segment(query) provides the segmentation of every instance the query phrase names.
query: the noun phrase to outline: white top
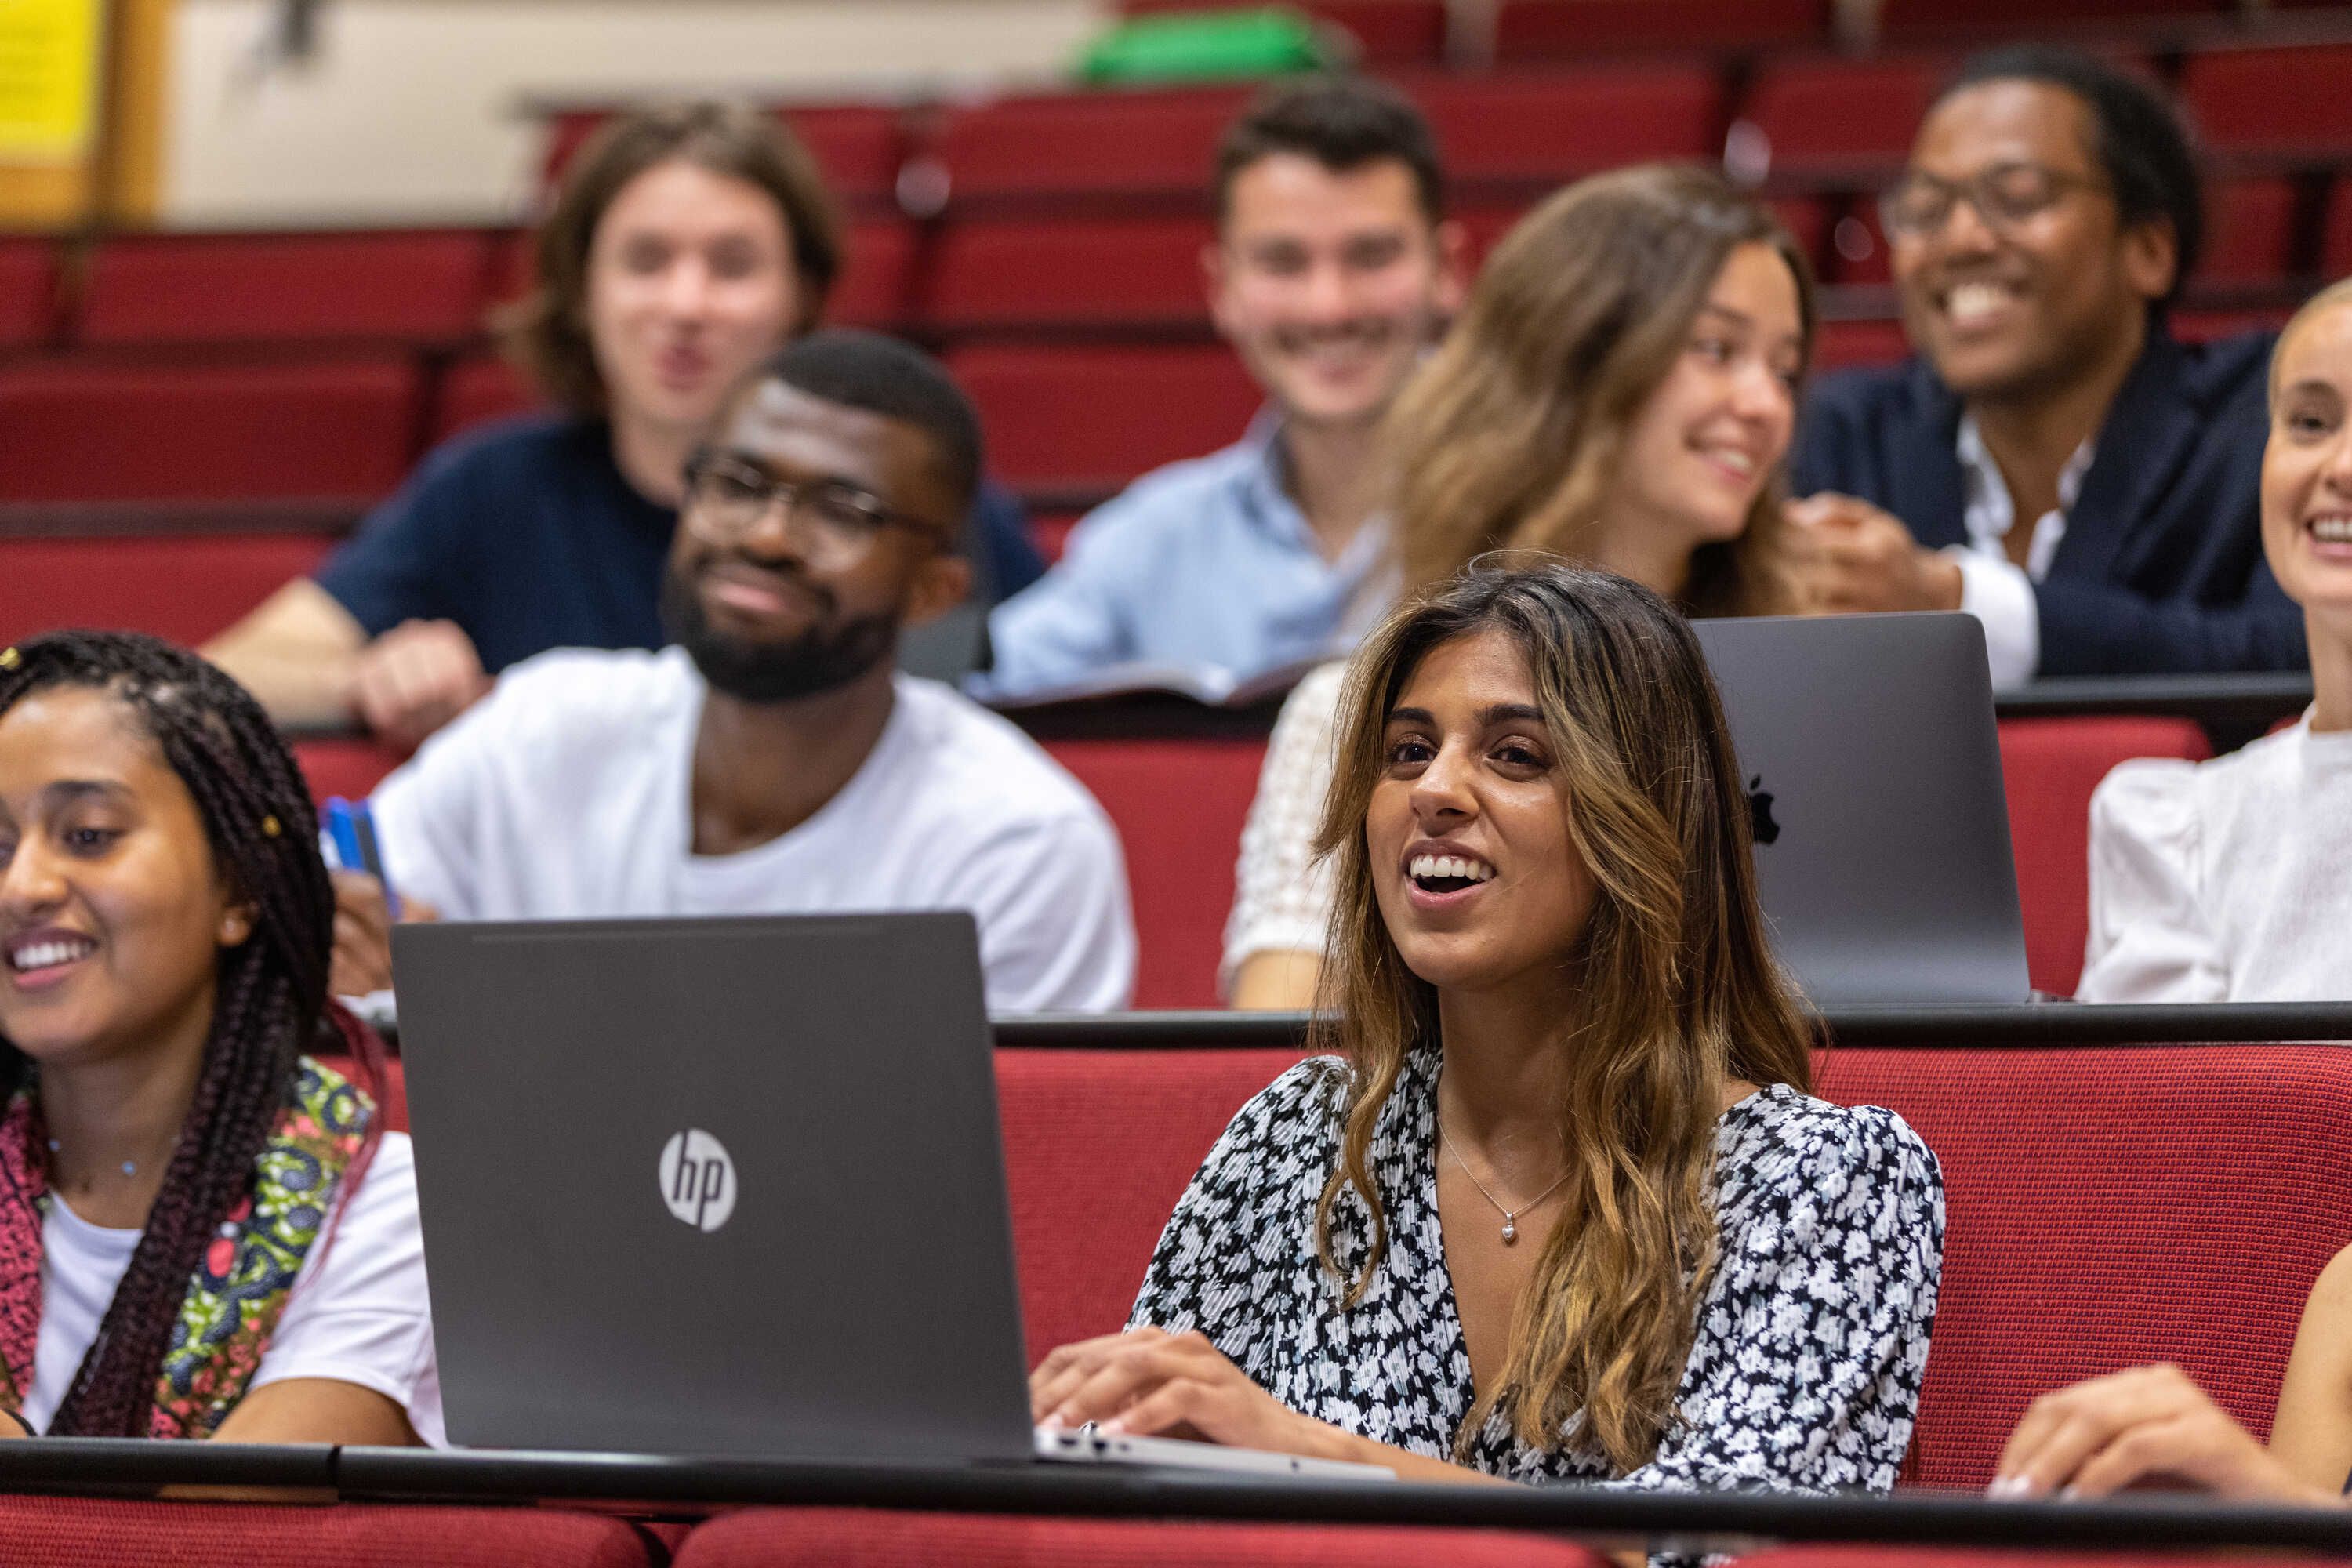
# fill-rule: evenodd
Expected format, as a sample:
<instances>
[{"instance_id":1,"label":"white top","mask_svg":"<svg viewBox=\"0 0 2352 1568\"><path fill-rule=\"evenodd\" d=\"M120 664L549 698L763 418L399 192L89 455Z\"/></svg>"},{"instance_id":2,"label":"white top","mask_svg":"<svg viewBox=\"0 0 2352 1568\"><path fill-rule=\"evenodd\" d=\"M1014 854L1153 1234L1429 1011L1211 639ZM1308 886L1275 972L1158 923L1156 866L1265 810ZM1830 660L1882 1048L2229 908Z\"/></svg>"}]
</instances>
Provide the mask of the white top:
<instances>
[{"instance_id":1,"label":"white top","mask_svg":"<svg viewBox=\"0 0 2352 1568\"><path fill-rule=\"evenodd\" d=\"M2039 622L2034 585L2046 578L2067 526L2066 511L2075 501L2094 457L2094 443L2084 440L2063 468L2058 480L2059 506L2035 520L2024 570L2007 555L2006 538L2015 525L2014 501L1972 416L1964 415L1958 428L1957 451L1965 483L1964 522L1969 542L1947 550L1962 570L1962 610L1978 617L1985 631L1991 681L1997 689L2022 684L2038 673Z\"/></svg>"},{"instance_id":2,"label":"white top","mask_svg":"<svg viewBox=\"0 0 2352 1568\"><path fill-rule=\"evenodd\" d=\"M1339 703L1348 666L1337 660L1313 669L1296 686L1283 705L1270 738L1258 787L1245 822L1235 874L1235 899L1225 930L1219 979L1221 994L1229 998L1241 963L1256 952L1276 951L1323 952L1333 898L1330 866L1314 859L1313 844L1334 770Z\"/></svg>"},{"instance_id":3,"label":"white top","mask_svg":"<svg viewBox=\"0 0 2352 1568\"><path fill-rule=\"evenodd\" d=\"M2205 763L2148 759L2122 763L2100 784L2091 804L2089 935L2078 1000L2103 1002L2352 1000L2352 958L2342 934L2352 922L2352 732L2311 733L2309 714L2298 725Z\"/></svg>"},{"instance_id":4,"label":"white top","mask_svg":"<svg viewBox=\"0 0 2352 1568\"><path fill-rule=\"evenodd\" d=\"M552 919L963 909L978 918L989 1005L995 1012L1118 1009L1131 993L1135 943L1121 850L1114 827L1087 791L1012 724L938 683L898 675L895 708L878 742L851 780L802 825L740 854L701 857L691 852L691 754L706 687L685 650L659 652L556 650L510 668L493 691L380 785L372 800L387 871L398 890L432 901L447 919Z\"/></svg>"},{"instance_id":5,"label":"white top","mask_svg":"<svg viewBox=\"0 0 2352 1568\"><path fill-rule=\"evenodd\" d=\"M402 1406L418 1436L435 1447L447 1445L430 1318L412 1150L406 1134L386 1132L331 1236L312 1245L247 1392L290 1378L331 1379L374 1390ZM43 1229L42 1309L33 1381L21 1412L34 1431L45 1431L79 1370L143 1232L92 1226L53 1194Z\"/></svg>"}]
</instances>

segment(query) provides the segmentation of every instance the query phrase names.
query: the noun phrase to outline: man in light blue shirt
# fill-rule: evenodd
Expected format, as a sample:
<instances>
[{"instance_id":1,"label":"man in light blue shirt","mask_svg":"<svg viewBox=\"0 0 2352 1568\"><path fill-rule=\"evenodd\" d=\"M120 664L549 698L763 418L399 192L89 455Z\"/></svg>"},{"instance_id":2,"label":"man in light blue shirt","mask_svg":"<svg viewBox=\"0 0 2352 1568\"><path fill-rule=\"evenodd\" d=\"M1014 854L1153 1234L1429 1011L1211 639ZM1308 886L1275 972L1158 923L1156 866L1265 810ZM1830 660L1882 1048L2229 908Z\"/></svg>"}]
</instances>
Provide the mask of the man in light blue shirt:
<instances>
[{"instance_id":1,"label":"man in light blue shirt","mask_svg":"<svg viewBox=\"0 0 2352 1568\"><path fill-rule=\"evenodd\" d=\"M1227 131L1216 163L1219 237L1202 254L1214 322L1267 394L1268 405L1236 446L1150 473L1078 524L1061 564L991 616L995 667L980 685L986 695L1014 700L1103 677L1123 665L1179 666L1213 684L1339 652L1380 605L1386 576L1376 429L1382 416L1462 296L1464 238L1443 216L1443 177L1430 128L1407 99L1381 84L1332 78L1274 90Z\"/></svg>"}]
</instances>

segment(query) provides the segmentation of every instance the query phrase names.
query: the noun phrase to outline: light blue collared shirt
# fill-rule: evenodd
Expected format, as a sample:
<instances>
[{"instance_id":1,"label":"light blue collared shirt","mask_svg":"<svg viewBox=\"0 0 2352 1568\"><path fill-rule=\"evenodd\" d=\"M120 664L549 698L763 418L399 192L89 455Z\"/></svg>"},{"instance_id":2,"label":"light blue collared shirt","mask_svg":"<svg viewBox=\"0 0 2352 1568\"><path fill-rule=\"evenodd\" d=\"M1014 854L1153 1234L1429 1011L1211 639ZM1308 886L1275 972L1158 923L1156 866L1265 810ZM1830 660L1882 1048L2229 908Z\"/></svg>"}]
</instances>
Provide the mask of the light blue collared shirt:
<instances>
[{"instance_id":1,"label":"light blue collared shirt","mask_svg":"<svg viewBox=\"0 0 2352 1568\"><path fill-rule=\"evenodd\" d=\"M985 697L1014 698L1098 675L1118 665L1177 666L1196 672L1221 671L1236 679L1344 651L1363 631L1375 605L1369 584L1382 563L1386 528L1376 521L1361 530L1337 562L1326 561L1309 524L1284 489L1278 418L1262 412L1240 442L1222 451L1154 470L1090 514L1072 531L1064 559L1041 580L998 606L989 619L995 664L974 686Z\"/></svg>"}]
</instances>

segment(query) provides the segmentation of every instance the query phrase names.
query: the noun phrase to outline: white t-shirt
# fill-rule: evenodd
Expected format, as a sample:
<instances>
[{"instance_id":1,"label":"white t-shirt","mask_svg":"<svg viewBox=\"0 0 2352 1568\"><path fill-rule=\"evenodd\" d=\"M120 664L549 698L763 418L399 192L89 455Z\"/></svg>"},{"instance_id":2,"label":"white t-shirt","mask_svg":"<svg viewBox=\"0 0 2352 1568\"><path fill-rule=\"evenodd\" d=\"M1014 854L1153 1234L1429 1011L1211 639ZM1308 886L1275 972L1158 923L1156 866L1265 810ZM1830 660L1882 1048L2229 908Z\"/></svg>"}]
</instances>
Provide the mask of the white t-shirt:
<instances>
[{"instance_id":1,"label":"white t-shirt","mask_svg":"<svg viewBox=\"0 0 2352 1568\"><path fill-rule=\"evenodd\" d=\"M706 687L686 651L554 651L509 668L494 691L380 785L372 800L387 871L397 889L429 900L450 919L552 919L961 909L977 917L989 1006L995 1012L1119 1009L1131 994L1136 942L1117 832L1090 795L1014 726L937 682L898 676L894 710L873 751L848 782L808 820L771 842L720 858L691 853L691 756Z\"/></svg>"},{"instance_id":2,"label":"white t-shirt","mask_svg":"<svg viewBox=\"0 0 2352 1568\"><path fill-rule=\"evenodd\" d=\"M328 1243L322 1238L305 1258L247 1392L289 1378L330 1378L373 1390L401 1405L420 1439L437 1447L446 1444L431 1323L412 1152L406 1134L386 1132ZM21 1411L33 1430L45 1431L79 1370L143 1232L92 1226L53 1195L43 1229L42 1307L33 1382Z\"/></svg>"},{"instance_id":3,"label":"white t-shirt","mask_svg":"<svg viewBox=\"0 0 2352 1568\"><path fill-rule=\"evenodd\" d=\"M2300 724L2207 763L2147 759L2124 762L2101 783L2091 805L2090 931L2077 999L2095 1002L2335 1001L2352 999L2352 954L2343 941L2352 910L2352 732L2311 733L2308 713Z\"/></svg>"}]
</instances>

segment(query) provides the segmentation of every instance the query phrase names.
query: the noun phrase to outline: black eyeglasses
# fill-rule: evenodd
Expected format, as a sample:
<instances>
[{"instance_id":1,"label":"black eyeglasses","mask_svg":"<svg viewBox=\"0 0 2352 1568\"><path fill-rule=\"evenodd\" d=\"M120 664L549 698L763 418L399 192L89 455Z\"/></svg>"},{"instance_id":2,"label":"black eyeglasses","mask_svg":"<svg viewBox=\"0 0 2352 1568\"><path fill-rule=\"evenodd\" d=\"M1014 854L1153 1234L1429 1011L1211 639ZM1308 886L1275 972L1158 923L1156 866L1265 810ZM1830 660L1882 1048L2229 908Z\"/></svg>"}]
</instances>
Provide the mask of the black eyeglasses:
<instances>
[{"instance_id":1,"label":"black eyeglasses","mask_svg":"<svg viewBox=\"0 0 2352 1568\"><path fill-rule=\"evenodd\" d=\"M1923 239L1943 231L1957 203L1966 200L1988 226L2001 235L2050 209L2071 191L2105 189L2102 181L2027 162L1993 164L1966 180L1953 181L1915 170L1881 197L1880 218L1888 238Z\"/></svg>"},{"instance_id":2,"label":"black eyeglasses","mask_svg":"<svg viewBox=\"0 0 2352 1568\"><path fill-rule=\"evenodd\" d=\"M722 451L704 447L695 452L685 465L684 525L709 542L720 545L739 544L780 502L788 530L811 563L824 570L847 567L864 556L885 528L907 528L938 543L944 536L935 524L887 507L877 496L846 481L830 479L799 481L777 478L757 465Z\"/></svg>"}]
</instances>

